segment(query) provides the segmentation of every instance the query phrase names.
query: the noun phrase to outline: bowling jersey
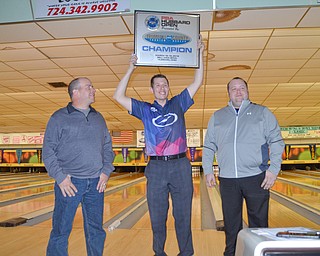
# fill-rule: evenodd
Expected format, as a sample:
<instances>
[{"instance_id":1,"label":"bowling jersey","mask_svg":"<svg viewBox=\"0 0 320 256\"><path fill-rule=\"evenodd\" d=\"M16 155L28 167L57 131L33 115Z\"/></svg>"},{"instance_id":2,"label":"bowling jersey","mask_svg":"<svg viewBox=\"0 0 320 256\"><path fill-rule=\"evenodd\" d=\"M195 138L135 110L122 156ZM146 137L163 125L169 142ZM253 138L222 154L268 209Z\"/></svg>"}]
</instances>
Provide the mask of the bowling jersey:
<instances>
[{"instance_id":1,"label":"bowling jersey","mask_svg":"<svg viewBox=\"0 0 320 256\"><path fill-rule=\"evenodd\" d=\"M189 92L186 88L180 94L175 96L166 102L165 106L163 107L155 100L153 104L133 99L132 99L132 111L130 114L143 121L144 126L144 130L147 156L163 156L180 154L187 151L186 135L186 131L184 114L194 102L190 96Z\"/></svg>"}]
</instances>

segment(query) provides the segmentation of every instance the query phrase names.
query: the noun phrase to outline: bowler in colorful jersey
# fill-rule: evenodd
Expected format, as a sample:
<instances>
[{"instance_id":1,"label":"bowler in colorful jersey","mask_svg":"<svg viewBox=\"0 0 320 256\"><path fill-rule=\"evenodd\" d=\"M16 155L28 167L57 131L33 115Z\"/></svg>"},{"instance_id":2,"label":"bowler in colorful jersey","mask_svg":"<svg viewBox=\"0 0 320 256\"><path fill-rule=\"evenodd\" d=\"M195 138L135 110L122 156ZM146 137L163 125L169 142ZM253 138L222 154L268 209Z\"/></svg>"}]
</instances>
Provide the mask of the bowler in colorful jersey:
<instances>
[{"instance_id":1,"label":"bowler in colorful jersey","mask_svg":"<svg viewBox=\"0 0 320 256\"><path fill-rule=\"evenodd\" d=\"M142 120L144 126L146 149L146 153L151 157L145 170L145 175L147 179L147 199L153 234L153 248L155 255L160 256L166 255L164 250L166 238L166 224L169 205L169 193L172 199L173 213L175 224L176 234L180 251L178 255L185 256L190 256L194 254L192 239L191 225L192 199L193 194L192 171L190 162L186 157L187 146L186 141L186 130L184 114L194 102L193 97L202 84L203 76L203 54L204 46L200 38L197 45L200 51L200 63L199 68L195 70L194 81L185 89L179 94L168 100L169 90L169 82L166 76L162 74L154 75L151 79L151 85L150 90L153 94L155 99L153 103L146 102L131 98L126 95L126 90L137 61L137 56L132 54L128 70L120 82L113 96L122 106L128 110L130 114Z\"/></svg>"}]
</instances>

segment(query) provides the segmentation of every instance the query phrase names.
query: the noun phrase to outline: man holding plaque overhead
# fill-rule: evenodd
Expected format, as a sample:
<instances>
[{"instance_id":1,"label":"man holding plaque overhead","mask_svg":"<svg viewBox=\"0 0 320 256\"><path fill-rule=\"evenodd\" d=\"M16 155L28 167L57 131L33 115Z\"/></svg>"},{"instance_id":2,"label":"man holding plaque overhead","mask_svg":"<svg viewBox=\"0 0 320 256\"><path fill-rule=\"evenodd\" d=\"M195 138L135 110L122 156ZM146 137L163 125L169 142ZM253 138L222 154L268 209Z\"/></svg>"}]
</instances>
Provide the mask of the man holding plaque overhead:
<instances>
[{"instance_id":1,"label":"man holding plaque overhead","mask_svg":"<svg viewBox=\"0 0 320 256\"><path fill-rule=\"evenodd\" d=\"M151 85L150 90L153 94L155 99L153 103L145 102L125 96L128 83L137 63L137 56L132 54L128 70L120 82L113 96L122 106L128 110L130 114L142 120L144 125L146 149L146 153L150 156L150 160L145 170L145 175L147 179L147 198L149 211L153 233L153 248L155 255L159 256L166 255L164 249L166 238L166 224L169 205L169 194L171 195L176 232L180 253L177 255L189 256L194 254L191 229L191 211L193 191L192 174L191 164L186 157L187 146L186 141L186 131L184 114L194 102L192 98L202 84L203 76L203 56L204 45L199 38L198 45L200 60L199 68L195 70L194 81L185 89L179 94L168 100L169 88L169 82L165 75L160 74L154 75L151 79Z\"/></svg>"}]
</instances>

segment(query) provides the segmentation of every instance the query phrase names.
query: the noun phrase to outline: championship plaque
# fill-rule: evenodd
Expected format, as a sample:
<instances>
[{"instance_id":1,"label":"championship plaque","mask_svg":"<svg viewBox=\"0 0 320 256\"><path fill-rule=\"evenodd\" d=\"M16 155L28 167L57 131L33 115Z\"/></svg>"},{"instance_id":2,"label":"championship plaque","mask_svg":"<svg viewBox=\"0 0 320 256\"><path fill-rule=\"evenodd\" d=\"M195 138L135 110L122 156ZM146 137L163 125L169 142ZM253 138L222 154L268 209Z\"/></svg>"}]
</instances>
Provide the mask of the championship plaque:
<instances>
[{"instance_id":1,"label":"championship plaque","mask_svg":"<svg viewBox=\"0 0 320 256\"><path fill-rule=\"evenodd\" d=\"M199 68L199 50L197 46L200 30L200 15L198 14L175 13L163 12L142 11L136 10L134 16L134 43L135 53L138 58L136 66L154 66L177 67L188 67Z\"/></svg>"}]
</instances>

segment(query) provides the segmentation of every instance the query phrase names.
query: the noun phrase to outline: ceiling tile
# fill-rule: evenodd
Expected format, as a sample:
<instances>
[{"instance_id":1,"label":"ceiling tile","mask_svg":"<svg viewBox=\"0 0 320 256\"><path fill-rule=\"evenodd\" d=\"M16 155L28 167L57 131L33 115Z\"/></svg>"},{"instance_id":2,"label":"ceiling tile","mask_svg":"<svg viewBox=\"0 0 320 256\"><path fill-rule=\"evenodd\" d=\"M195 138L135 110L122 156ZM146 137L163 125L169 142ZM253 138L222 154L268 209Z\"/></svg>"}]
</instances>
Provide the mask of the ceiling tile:
<instances>
[{"instance_id":1,"label":"ceiling tile","mask_svg":"<svg viewBox=\"0 0 320 256\"><path fill-rule=\"evenodd\" d=\"M128 30L121 18L116 16L107 16L103 17L94 17L86 19L86 18L75 19L57 20L44 21L38 22L38 25L47 31L50 31L50 34L55 38L68 38L87 37L91 37L105 35L114 35L129 34Z\"/></svg>"}]
</instances>

